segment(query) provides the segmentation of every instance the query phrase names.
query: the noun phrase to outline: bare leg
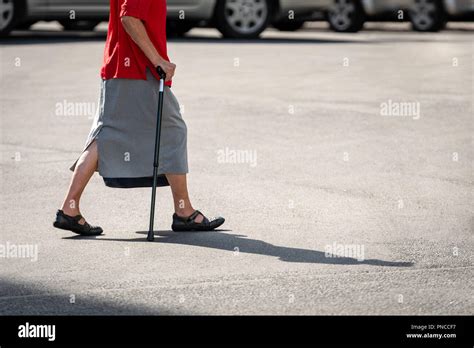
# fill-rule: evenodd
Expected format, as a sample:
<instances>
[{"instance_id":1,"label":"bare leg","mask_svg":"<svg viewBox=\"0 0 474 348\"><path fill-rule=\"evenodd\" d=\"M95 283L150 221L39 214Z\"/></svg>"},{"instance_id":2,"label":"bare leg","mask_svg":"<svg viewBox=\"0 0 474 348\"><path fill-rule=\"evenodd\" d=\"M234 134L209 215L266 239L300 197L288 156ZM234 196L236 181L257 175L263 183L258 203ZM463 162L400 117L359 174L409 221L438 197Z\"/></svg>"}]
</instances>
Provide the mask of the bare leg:
<instances>
[{"instance_id":1,"label":"bare leg","mask_svg":"<svg viewBox=\"0 0 474 348\"><path fill-rule=\"evenodd\" d=\"M195 210L192 206L189 197L187 185L187 176L182 174L167 174L166 176L170 184L173 196L174 202L175 212L178 216L183 217L188 217L193 214ZM199 223L203 221L203 215L196 216L195 222Z\"/></svg>"},{"instance_id":2,"label":"bare leg","mask_svg":"<svg viewBox=\"0 0 474 348\"><path fill-rule=\"evenodd\" d=\"M83 192L90 179L96 170L98 165L98 151L96 142L95 140L81 156L78 161L74 172L71 181L66 197L61 208L67 216L76 216L80 214L79 202ZM82 219L78 222L83 225L86 221Z\"/></svg>"}]
</instances>

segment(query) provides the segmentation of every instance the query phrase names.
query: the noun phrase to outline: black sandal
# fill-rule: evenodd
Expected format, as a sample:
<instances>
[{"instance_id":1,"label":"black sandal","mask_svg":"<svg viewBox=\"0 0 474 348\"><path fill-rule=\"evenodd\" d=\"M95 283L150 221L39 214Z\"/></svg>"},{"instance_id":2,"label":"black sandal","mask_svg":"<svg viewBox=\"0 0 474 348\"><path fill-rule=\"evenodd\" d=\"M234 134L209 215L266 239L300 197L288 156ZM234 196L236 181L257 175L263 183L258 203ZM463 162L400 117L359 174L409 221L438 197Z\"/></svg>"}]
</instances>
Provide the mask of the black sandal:
<instances>
[{"instance_id":1,"label":"black sandal","mask_svg":"<svg viewBox=\"0 0 474 348\"><path fill-rule=\"evenodd\" d=\"M179 217L176 213L173 215L173 219L172 230L176 232L206 231L212 231L217 228L221 226L225 221L225 219L221 217L216 218L211 221L208 220L200 211L196 210L191 216L187 217ZM203 221L199 223L195 222L195 220L199 215L203 215Z\"/></svg>"},{"instance_id":2,"label":"black sandal","mask_svg":"<svg viewBox=\"0 0 474 348\"><path fill-rule=\"evenodd\" d=\"M56 219L53 224L55 228L71 231L80 235L87 236L95 236L99 235L103 233L103 228L96 226L92 226L85 222L84 225L79 224L79 222L83 217L80 215L73 217L65 214L62 210L58 210L56 215Z\"/></svg>"}]
</instances>

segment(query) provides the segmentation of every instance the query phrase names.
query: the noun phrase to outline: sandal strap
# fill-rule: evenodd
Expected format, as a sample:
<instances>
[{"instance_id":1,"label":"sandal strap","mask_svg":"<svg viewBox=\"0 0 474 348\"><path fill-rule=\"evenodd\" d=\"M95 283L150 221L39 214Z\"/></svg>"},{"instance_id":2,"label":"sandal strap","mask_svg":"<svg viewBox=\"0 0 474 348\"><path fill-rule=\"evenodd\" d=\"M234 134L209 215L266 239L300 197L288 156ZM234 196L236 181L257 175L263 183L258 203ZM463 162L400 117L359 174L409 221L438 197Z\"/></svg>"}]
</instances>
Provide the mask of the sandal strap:
<instances>
[{"instance_id":1,"label":"sandal strap","mask_svg":"<svg viewBox=\"0 0 474 348\"><path fill-rule=\"evenodd\" d=\"M61 214L67 219L69 219L73 221L77 224L82 226L88 229L90 229L94 227L90 225L89 225L86 220L85 223L83 225L79 224L79 221L84 218L83 217L81 214L74 216L69 216L63 213Z\"/></svg>"},{"instance_id":2,"label":"sandal strap","mask_svg":"<svg viewBox=\"0 0 474 348\"><path fill-rule=\"evenodd\" d=\"M68 220L71 220L77 223L84 217L80 214L75 216L66 215L62 210L58 210L57 215L62 217Z\"/></svg>"},{"instance_id":3,"label":"sandal strap","mask_svg":"<svg viewBox=\"0 0 474 348\"><path fill-rule=\"evenodd\" d=\"M204 225L209 223L209 221L205 215L203 214L198 210L196 210L187 220L187 222L190 222L201 225ZM203 218L203 220L199 223L195 222L195 220L200 214Z\"/></svg>"},{"instance_id":4,"label":"sandal strap","mask_svg":"<svg viewBox=\"0 0 474 348\"><path fill-rule=\"evenodd\" d=\"M69 228L73 228L78 229L82 232L84 232L88 233L95 229L100 229L100 227L90 225L86 220L83 225L78 222L84 217L82 215L72 216L66 215L63 211L59 210L58 209L57 216L57 217L62 225L66 225Z\"/></svg>"},{"instance_id":5,"label":"sandal strap","mask_svg":"<svg viewBox=\"0 0 474 348\"><path fill-rule=\"evenodd\" d=\"M189 221L187 222L194 222L196 218L200 215L201 215L205 216L198 210L197 209L194 213L189 216L187 220Z\"/></svg>"},{"instance_id":6,"label":"sandal strap","mask_svg":"<svg viewBox=\"0 0 474 348\"><path fill-rule=\"evenodd\" d=\"M78 215L72 218L74 219L77 223L84 217L82 215Z\"/></svg>"}]
</instances>

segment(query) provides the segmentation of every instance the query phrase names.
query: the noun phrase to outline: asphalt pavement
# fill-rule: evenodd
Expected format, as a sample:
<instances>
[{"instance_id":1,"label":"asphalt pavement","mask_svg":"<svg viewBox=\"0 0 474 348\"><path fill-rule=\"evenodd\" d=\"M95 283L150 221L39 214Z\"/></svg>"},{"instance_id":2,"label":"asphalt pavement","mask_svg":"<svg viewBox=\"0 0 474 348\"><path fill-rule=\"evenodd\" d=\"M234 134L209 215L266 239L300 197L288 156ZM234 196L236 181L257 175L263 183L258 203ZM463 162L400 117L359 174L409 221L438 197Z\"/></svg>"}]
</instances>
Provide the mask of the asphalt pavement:
<instances>
[{"instance_id":1,"label":"asphalt pavement","mask_svg":"<svg viewBox=\"0 0 474 348\"><path fill-rule=\"evenodd\" d=\"M237 42L220 39L213 29L195 29L187 39L174 39L169 44L170 56L178 67L173 89L180 102L187 125L190 167L189 184L193 205L209 215L222 215L228 220L218 232L178 234L170 231L172 204L169 188L158 189L155 243L146 242L150 197L150 189L121 190L106 188L100 176L94 176L84 195L80 208L87 220L104 228L104 236L85 239L51 227L70 180L69 166L79 156L90 127L99 92L99 73L104 45L104 30L93 33L62 33L41 25L34 33L18 32L0 44L1 161L0 314L474 314L473 282L473 44L471 27L432 34L413 33L401 28L372 27L358 34L338 34L314 27L293 34L267 30L262 40Z\"/></svg>"}]
</instances>

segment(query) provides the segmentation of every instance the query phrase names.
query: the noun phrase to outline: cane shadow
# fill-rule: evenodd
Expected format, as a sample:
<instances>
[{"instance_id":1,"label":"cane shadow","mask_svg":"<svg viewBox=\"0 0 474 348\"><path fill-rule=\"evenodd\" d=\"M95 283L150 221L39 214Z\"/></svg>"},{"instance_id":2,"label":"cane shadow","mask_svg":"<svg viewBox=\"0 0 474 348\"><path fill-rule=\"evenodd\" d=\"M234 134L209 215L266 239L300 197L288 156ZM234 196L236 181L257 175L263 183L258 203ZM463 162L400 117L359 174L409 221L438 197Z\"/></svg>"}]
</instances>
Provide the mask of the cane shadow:
<instances>
[{"instance_id":1,"label":"cane shadow","mask_svg":"<svg viewBox=\"0 0 474 348\"><path fill-rule=\"evenodd\" d=\"M233 232L226 230L220 230L212 232L198 233L177 233L167 230L162 231L155 231L155 242L184 245L230 251L239 253L261 255L275 257L284 262L319 264L348 265L366 265L388 267L412 267L414 263L403 261L389 261L377 259L364 259L359 261L355 258L347 257L328 257L323 251L282 246L275 245L261 240L249 238L243 235L233 234L224 232ZM136 234L144 235L144 238L122 239L105 238L101 237L95 238L96 241L137 242L146 242L147 231L137 231ZM77 235L76 237L68 237L64 239L78 239Z\"/></svg>"}]
</instances>

